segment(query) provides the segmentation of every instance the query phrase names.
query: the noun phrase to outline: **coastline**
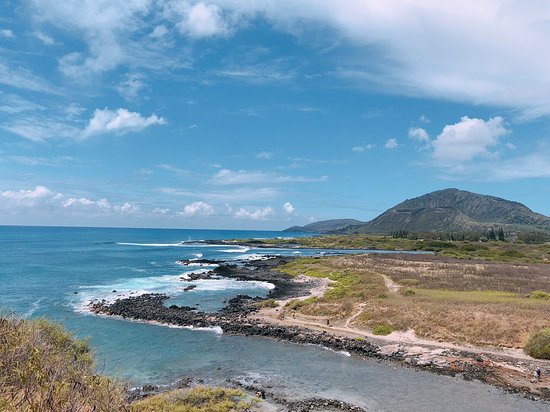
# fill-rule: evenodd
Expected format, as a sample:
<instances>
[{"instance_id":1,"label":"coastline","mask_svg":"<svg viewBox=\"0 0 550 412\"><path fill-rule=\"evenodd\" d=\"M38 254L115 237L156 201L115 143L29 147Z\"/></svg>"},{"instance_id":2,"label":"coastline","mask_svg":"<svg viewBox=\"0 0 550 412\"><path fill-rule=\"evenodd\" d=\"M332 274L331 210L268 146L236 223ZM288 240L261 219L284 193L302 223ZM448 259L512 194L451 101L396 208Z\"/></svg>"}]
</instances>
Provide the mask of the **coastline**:
<instances>
[{"instance_id":1,"label":"coastline","mask_svg":"<svg viewBox=\"0 0 550 412\"><path fill-rule=\"evenodd\" d=\"M373 335L350 326L351 321L344 325L323 325L323 319L306 319L299 317L286 316L282 320L279 311L273 308L261 308L257 306L267 298L252 298L248 296L238 296L228 301L225 308L215 313L205 313L190 307L164 306L167 295L148 294L118 300L114 303L94 302L89 305L93 313L181 327L206 328L221 327L224 333L248 336L259 336L302 344L319 345L338 352L346 352L355 357L372 359L414 369L424 370L443 375L460 376L467 380L477 380L534 399L550 400L550 362L537 360L514 353L502 352L492 348L465 347L446 343L418 339L411 333L385 337ZM259 280L272 282L275 286L268 297L282 304L293 298L303 299L322 294L327 285L323 280L303 277L297 280L276 270L277 266L293 259L288 257L272 257L267 260L248 262L242 265L222 264L212 272L216 275L241 280ZM533 381L531 372L537 365L543 370L543 378L539 381Z\"/></svg>"}]
</instances>

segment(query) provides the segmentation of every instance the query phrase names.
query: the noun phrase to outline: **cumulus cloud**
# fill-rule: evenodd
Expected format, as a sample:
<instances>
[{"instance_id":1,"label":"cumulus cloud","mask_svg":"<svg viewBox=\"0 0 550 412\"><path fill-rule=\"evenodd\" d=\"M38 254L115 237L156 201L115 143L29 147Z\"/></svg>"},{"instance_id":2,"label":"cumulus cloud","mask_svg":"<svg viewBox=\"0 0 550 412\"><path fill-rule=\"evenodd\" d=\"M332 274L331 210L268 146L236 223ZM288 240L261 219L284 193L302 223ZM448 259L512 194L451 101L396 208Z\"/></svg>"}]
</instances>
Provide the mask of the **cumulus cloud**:
<instances>
[{"instance_id":1,"label":"cumulus cloud","mask_svg":"<svg viewBox=\"0 0 550 412\"><path fill-rule=\"evenodd\" d=\"M410 128L408 132L408 137L412 139L416 140L420 142L428 142L429 140L429 135L425 129L417 127L418 128Z\"/></svg>"},{"instance_id":2,"label":"cumulus cloud","mask_svg":"<svg viewBox=\"0 0 550 412\"><path fill-rule=\"evenodd\" d=\"M194 38L201 38L227 34L229 32L227 25L222 16L221 10L217 5L213 4L206 5L205 3L200 2L186 9L183 20L177 24L177 27L180 32Z\"/></svg>"},{"instance_id":3,"label":"cumulus cloud","mask_svg":"<svg viewBox=\"0 0 550 412\"><path fill-rule=\"evenodd\" d=\"M46 197L52 194L52 193L46 186L35 186L35 189L24 189L17 191L6 191L0 192L0 194L3 198L19 202L27 200L37 199Z\"/></svg>"},{"instance_id":4,"label":"cumulus cloud","mask_svg":"<svg viewBox=\"0 0 550 412\"><path fill-rule=\"evenodd\" d=\"M433 150L432 155L433 159L439 164L448 165L458 164L470 161L478 157L487 157L493 154L490 150L492 147L496 146L500 138L508 134L509 130L505 126L503 118L498 116L485 121L481 119L465 116L458 122L444 127L442 131L435 139L432 143Z\"/></svg>"},{"instance_id":5,"label":"cumulus cloud","mask_svg":"<svg viewBox=\"0 0 550 412\"><path fill-rule=\"evenodd\" d=\"M85 197L75 198L71 197L62 202L63 207L68 208L76 206L95 206L100 209L111 209L111 204L104 198L95 201Z\"/></svg>"},{"instance_id":6,"label":"cumulus cloud","mask_svg":"<svg viewBox=\"0 0 550 412\"><path fill-rule=\"evenodd\" d=\"M238 219L259 220L267 220L274 215L274 211L272 207L269 206L267 207L254 210L250 210L243 208L241 208L234 214L234 218Z\"/></svg>"},{"instance_id":7,"label":"cumulus cloud","mask_svg":"<svg viewBox=\"0 0 550 412\"><path fill-rule=\"evenodd\" d=\"M369 150L373 149L376 146L373 144L365 144L367 145L355 146L351 149L351 150L356 153L362 153Z\"/></svg>"},{"instance_id":8,"label":"cumulus cloud","mask_svg":"<svg viewBox=\"0 0 550 412\"><path fill-rule=\"evenodd\" d=\"M131 131L140 131L152 125L162 125L166 123L165 119L154 114L147 117L142 116L140 113L127 111L129 110L120 108L115 110L103 109L96 109L86 128L82 131L82 137L85 138L90 136L109 132L113 132L122 134Z\"/></svg>"},{"instance_id":9,"label":"cumulus cloud","mask_svg":"<svg viewBox=\"0 0 550 412\"><path fill-rule=\"evenodd\" d=\"M387 149L394 149L398 147L400 145L396 142L398 141L394 138L389 138L391 139L388 139L384 146Z\"/></svg>"},{"instance_id":10,"label":"cumulus cloud","mask_svg":"<svg viewBox=\"0 0 550 412\"><path fill-rule=\"evenodd\" d=\"M283 208L284 212L290 215L292 215L295 211L295 207L289 202L287 202L283 204Z\"/></svg>"},{"instance_id":11,"label":"cumulus cloud","mask_svg":"<svg viewBox=\"0 0 550 412\"><path fill-rule=\"evenodd\" d=\"M215 214L214 208L209 204L205 202L200 201L194 202L189 204L185 206L183 210L180 214L185 217L202 216L209 216Z\"/></svg>"}]
</instances>

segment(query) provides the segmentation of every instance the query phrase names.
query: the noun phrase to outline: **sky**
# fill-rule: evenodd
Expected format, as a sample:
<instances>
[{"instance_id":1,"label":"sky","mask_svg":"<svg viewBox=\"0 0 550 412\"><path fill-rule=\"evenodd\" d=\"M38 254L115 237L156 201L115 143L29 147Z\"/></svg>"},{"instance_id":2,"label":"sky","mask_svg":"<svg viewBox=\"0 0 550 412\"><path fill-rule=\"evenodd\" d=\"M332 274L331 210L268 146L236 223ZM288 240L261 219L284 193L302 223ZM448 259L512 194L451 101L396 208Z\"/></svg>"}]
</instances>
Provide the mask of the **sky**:
<instances>
[{"instance_id":1,"label":"sky","mask_svg":"<svg viewBox=\"0 0 550 412\"><path fill-rule=\"evenodd\" d=\"M435 190L453 187L522 202L538 213L550 214L550 2L481 0L462 2L443 0L237 0L199 1L177 0L6 0L0 3L0 224L237 229L279 229L331 218L353 218L368 221L399 202Z\"/></svg>"}]
</instances>

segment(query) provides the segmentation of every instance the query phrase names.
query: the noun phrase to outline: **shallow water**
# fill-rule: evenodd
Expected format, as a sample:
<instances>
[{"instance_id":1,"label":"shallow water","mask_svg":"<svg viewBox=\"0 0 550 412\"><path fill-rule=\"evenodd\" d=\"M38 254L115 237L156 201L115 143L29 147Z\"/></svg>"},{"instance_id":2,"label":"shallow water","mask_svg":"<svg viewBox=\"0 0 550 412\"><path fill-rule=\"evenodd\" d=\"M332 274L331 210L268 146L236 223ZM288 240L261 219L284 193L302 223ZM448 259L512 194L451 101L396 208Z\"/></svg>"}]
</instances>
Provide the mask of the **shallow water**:
<instances>
[{"instance_id":1,"label":"shallow water","mask_svg":"<svg viewBox=\"0 0 550 412\"><path fill-rule=\"evenodd\" d=\"M366 407L372 411L488 411L549 410L550 404L537 403L483 384L421 372L377 362L361 360L314 346L305 346L259 338L219 335L214 332L165 327L90 315L84 309L86 301L92 298L114 299L119 295L147 292L167 292L174 295L172 302L214 310L218 309L226 299L240 293L266 295L269 285L262 282L249 284L232 280L198 281L196 290L183 292L177 289L188 284L178 279L186 272L203 268L180 266L175 261L182 259L248 258L252 255L278 253L293 254L295 250L258 250L235 247L204 245L181 245L181 241L224 238L289 236L279 232L252 232L164 230L0 227L0 307L28 317L46 316L58 320L81 337L90 336L99 360L98 366L101 371L139 385L146 383L167 384L184 375L202 377L213 383L224 383L227 378L272 387L271 391L297 398L314 396L333 397ZM302 250L303 255L314 254L319 251Z\"/></svg>"}]
</instances>

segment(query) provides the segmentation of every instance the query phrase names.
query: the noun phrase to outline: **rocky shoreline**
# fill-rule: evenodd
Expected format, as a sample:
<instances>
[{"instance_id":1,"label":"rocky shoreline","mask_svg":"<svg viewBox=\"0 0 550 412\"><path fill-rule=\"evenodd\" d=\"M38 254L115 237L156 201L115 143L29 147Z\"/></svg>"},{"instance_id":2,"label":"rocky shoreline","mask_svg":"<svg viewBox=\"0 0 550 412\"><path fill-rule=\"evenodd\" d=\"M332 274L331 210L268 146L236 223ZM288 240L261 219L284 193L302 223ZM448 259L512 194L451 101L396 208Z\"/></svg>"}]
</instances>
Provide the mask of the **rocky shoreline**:
<instances>
[{"instance_id":1,"label":"rocky shoreline","mask_svg":"<svg viewBox=\"0 0 550 412\"><path fill-rule=\"evenodd\" d=\"M377 345L366 339L337 336L331 333L316 331L301 327L293 327L267 323L249 316L258 310L258 304L266 299L241 295L227 301L225 306L221 311L212 313L203 312L192 307L166 306L165 301L170 297L162 294L146 294L144 295L119 299L113 303L103 301L90 303L89 308L93 313L142 321L198 328L206 328L221 327L224 333L249 336L259 336L303 344L320 345L335 351L348 353L355 356L391 362L417 369L431 371L442 375L461 376L467 380L476 380L494 385L510 392L519 393L534 399L550 400L550 388L535 391L528 386L520 384L521 379L514 379L509 369L501 370L499 366L502 359L494 359L487 355L439 348L428 349L403 345ZM276 271L276 267L293 259L289 257L273 257L266 260L230 264L219 262L219 266L212 271L210 276L221 276L240 280L269 282L276 285L267 298L284 299L307 295L309 290L316 285L315 281L296 283L291 277Z\"/></svg>"}]
</instances>

